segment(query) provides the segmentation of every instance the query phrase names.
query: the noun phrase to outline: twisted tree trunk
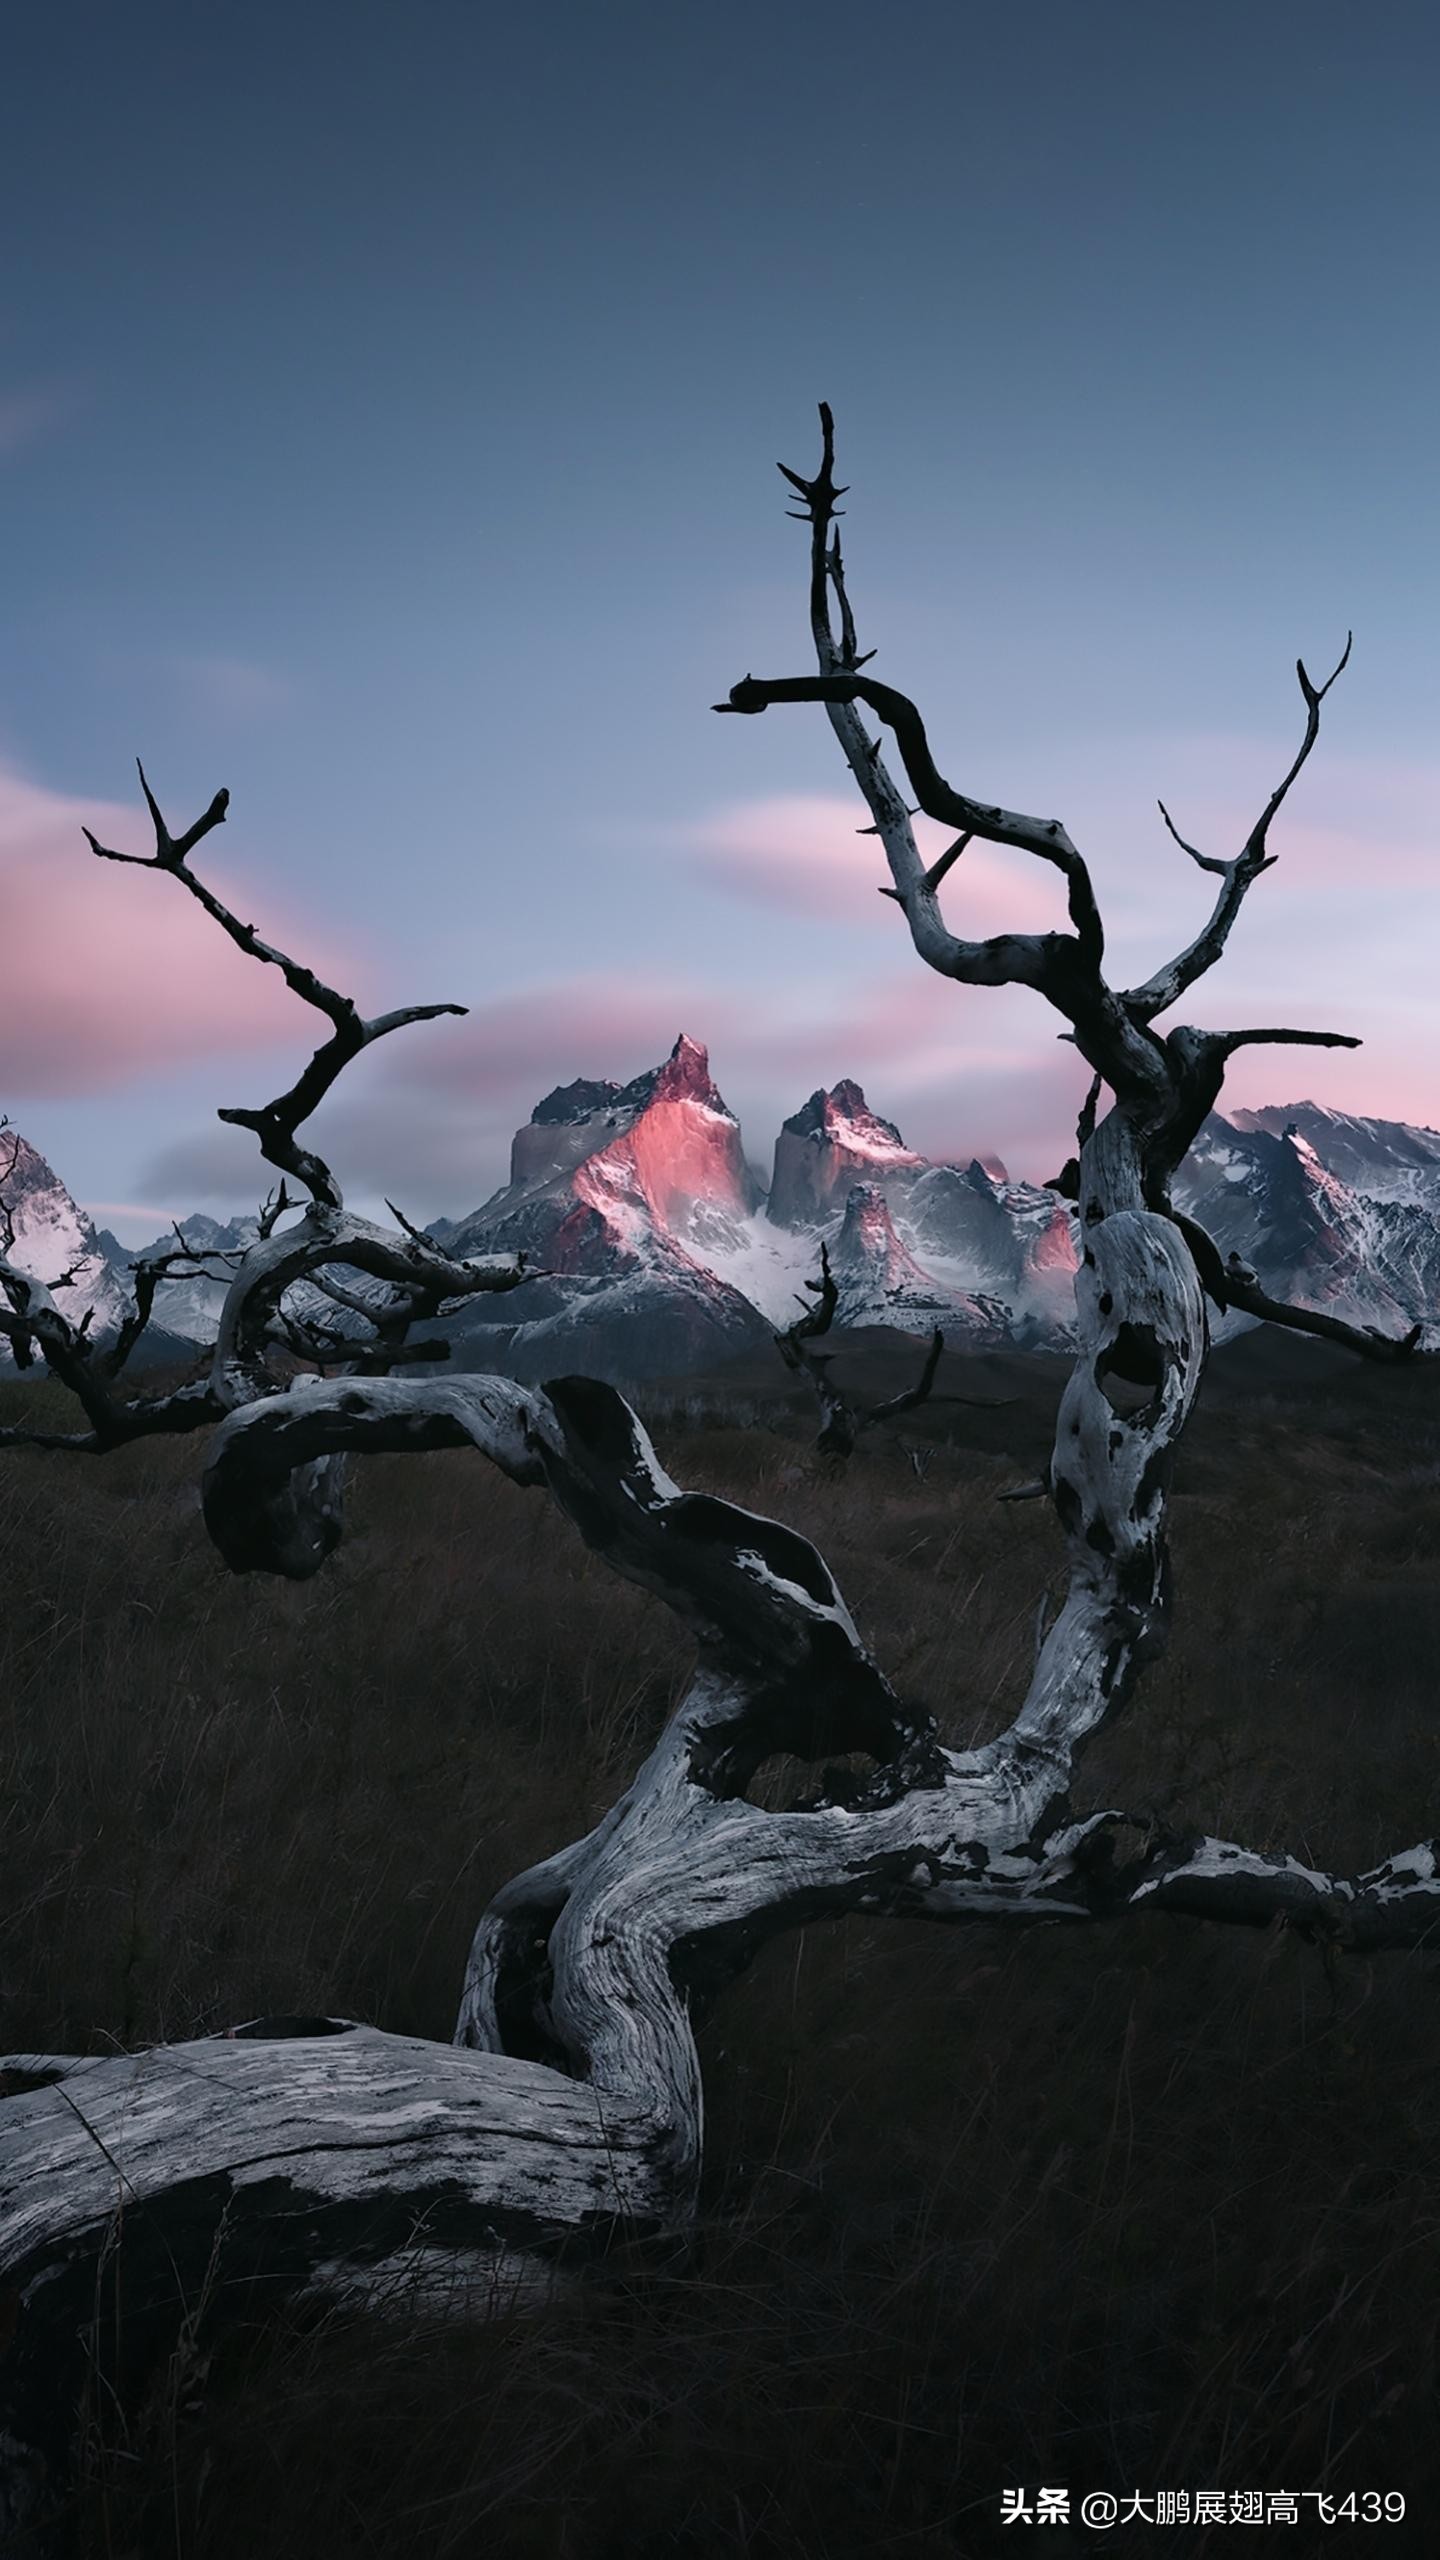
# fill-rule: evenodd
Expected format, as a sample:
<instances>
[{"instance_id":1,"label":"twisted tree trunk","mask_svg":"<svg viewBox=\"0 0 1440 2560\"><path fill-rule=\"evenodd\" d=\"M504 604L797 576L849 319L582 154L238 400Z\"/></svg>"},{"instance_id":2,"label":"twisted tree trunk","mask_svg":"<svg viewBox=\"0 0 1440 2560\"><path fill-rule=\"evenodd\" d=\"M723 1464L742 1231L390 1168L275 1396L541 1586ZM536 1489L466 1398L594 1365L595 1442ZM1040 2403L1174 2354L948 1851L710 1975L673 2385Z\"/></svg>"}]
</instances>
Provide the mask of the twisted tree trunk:
<instances>
[{"instance_id":1,"label":"twisted tree trunk","mask_svg":"<svg viewBox=\"0 0 1440 2560\"><path fill-rule=\"evenodd\" d=\"M542 2264L616 2230L675 2227L694 2211L704 2114L691 2013L775 1931L848 1909L949 1920L1088 1920L1156 1906L1262 1923L1276 1913L1346 1943L1410 1944L1440 1917L1433 1843L1366 1878L1341 1880L1212 1841L1147 1840L1128 1865L1113 1858L1122 1813L1072 1817L1067 1796L1078 1745L1123 1703L1166 1633L1165 1480L1204 1363L1205 1313L1193 1267L1172 1223L1135 1205L1124 1149L1103 1136L1081 1161L1087 1245L1078 1292L1083 1346L1061 1404L1050 1483L1069 1549L1069 1589L1016 1718L993 1743L958 1753L898 1700L865 1650L822 1558L789 1528L672 1484L620 1396L585 1379L528 1390L501 1379L298 1380L287 1395L242 1408L218 1431L204 1490L210 1533L236 1569L317 1570L333 1539L336 1467L348 1452L471 1444L520 1482L546 1486L596 1552L674 1607L698 1638L695 1676L649 1760L595 1832L508 1885L478 1926L453 2048L327 2019L260 2020L220 2037L128 2056L10 2058L0 2096L0 2286L12 2335L0 2371L0 2521L43 2517L62 2483L76 2411L99 2366L106 2389L128 2398L162 2359L255 2295L488 2307L514 2283L517 2257ZM820 1761L858 1749L877 1764L859 1801L770 1813L744 1794L762 1761L780 1750ZM319 1511L292 1497L329 1468Z\"/></svg>"}]
</instances>

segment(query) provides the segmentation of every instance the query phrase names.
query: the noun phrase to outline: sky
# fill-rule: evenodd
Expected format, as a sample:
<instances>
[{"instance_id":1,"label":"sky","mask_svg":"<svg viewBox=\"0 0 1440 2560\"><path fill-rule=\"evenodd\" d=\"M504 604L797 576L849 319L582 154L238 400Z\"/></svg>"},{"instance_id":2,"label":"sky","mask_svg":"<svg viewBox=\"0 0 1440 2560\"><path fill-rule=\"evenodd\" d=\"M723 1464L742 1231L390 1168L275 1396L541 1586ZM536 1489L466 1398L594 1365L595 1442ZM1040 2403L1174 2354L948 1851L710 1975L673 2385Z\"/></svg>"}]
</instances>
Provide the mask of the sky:
<instances>
[{"instance_id":1,"label":"sky","mask_svg":"<svg viewBox=\"0 0 1440 2560\"><path fill-rule=\"evenodd\" d=\"M120 850L149 849L137 754L177 833L226 785L231 811L195 859L240 914L373 1010L454 1000L468 1016L399 1032L353 1066L312 1126L358 1207L463 1215L505 1178L510 1132L559 1081L636 1075L686 1030L703 1041L756 1161L811 1090L852 1075L913 1146L1042 1178L1070 1151L1083 1074L1038 997L944 982L916 959L822 709L718 720L710 708L742 673L807 673L806 558L775 464L815 467L818 400L833 404L860 643L924 711L938 764L959 788L1064 822L1092 866L1118 984L1149 974L1202 920L1213 886L1165 836L1155 801L1207 852L1234 853L1303 734L1296 654L1320 677L1356 641L1221 968L1186 1000L1190 1020L1348 1030L1361 1051L1242 1055L1227 1095L1440 1122L1440 748L1435 744L1440 36L1428 4L1225 0L1188 12L1140 0L830 0L611 0L499 9L479 0L70 1L7 22L0 181L8 254L0 279L0 1106L102 1225L139 1244L181 1212L252 1207L267 1187L251 1141L213 1115L282 1090L317 1040L316 1017L224 940L173 880L92 859L81 825ZM1057 880L1019 854L975 848L950 877L946 919L965 934L1062 922Z\"/></svg>"}]
</instances>

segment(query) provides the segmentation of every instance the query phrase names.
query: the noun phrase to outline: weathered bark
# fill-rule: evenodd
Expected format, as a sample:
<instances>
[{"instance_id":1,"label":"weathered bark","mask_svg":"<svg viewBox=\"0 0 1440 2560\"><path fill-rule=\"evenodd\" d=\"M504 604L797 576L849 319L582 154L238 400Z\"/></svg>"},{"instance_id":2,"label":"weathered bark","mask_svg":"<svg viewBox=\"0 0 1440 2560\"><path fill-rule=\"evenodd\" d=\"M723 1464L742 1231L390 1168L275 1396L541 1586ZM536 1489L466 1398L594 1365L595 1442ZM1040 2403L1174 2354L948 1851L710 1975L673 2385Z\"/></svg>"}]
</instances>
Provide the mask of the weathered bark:
<instances>
[{"instance_id":1,"label":"weathered bark","mask_svg":"<svg viewBox=\"0 0 1440 2560\"><path fill-rule=\"evenodd\" d=\"M332 2020L260 2020L225 2037L98 2061L16 2056L5 2068L9 2096L0 2097L0 2280L12 2319L0 2398L0 2538L57 2507L77 2411L88 2389L126 2399L182 2337L192 2345L241 2298L301 2291L317 2299L482 2306L507 2285L506 2260L595 2230L655 2220L665 2197L652 2109L521 2060L485 2057Z\"/></svg>"}]
</instances>

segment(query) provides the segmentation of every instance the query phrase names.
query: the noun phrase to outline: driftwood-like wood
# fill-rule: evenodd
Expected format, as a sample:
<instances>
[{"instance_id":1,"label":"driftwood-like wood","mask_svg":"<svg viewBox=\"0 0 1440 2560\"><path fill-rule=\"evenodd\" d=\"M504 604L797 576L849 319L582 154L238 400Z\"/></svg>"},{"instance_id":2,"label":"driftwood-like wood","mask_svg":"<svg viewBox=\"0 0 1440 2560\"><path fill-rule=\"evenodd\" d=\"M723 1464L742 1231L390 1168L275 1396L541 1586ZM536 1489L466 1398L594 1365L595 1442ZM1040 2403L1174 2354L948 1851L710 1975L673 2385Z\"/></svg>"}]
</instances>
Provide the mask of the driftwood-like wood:
<instances>
[{"instance_id":1,"label":"driftwood-like wood","mask_svg":"<svg viewBox=\"0 0 1440 2560\"><path fill-rule=\"evenodd\" d=\"M207 1530L230 1568L304 1578L320 1570L343 1530L344 1468L358 1454L465 1446L559 1505L589 1548L675 1611L695 1640L694 1674L651 1755L594 1831L512 1880L479 1919L452 2048L326 2019L256 2021L228 2036L131 2056L18 2056L0 2067L0 2298L12 2339L0 2366L0 2526L44 2516L60 2497L75 2412L93 2372L119 2397L253 2288L385 2304L414 2289L483 2307L505 2268L626 2229L682 2225L695 2209L704 2116L693 2017L772 1933L855 1909L945 1921L1098 1922L1172 1910L1255 1926L1279 1916L1331 1947L1411 1946L1440 1922L1438 1846L1428 1840L1353 1878L1208 1838L1159 1834L1116 1807L1075 1816L1070 1793L1084 1742L1129 1699L1168 1633L1167 1479L1207 1358L1207 1302L1226 1288L1214 1243L1174 1214L1168 1188L1241 1040L1336 1035L1157 1032L1154 1018L1220 954L1249 884L1268 865L1267 828L1314 740L1324 691L1303 675L1307 739L1242 852L1223 874L1215 911L1199 939L1138 990L1105 983L1101 921L1083 860L1062 827L970 801L938 777L914 706L863 676L839 553L828 411L823 455L815 480L788 475L806 503L818 676L736 686L728 709L822 700L871 812L918 953L969 983L1029 983L1060 1011L1096 1076L1066 1180L1079 1209L1078 1346L1045 1483L1066 1546L1067 1591L1009 1727L986 1745L958 1752L887 1684L816 1548L786 1525L674 1484L626 1401L594 1380L391 1375L413 1320L472 1289L518 1284L514 1269L451 1263L405 1224L396 1236L354 1218L298 1129L350 1054L427 1007L370 1024L218 909L218 921L328 1014L333 1035L286 1097L240 1118L309 1199L296 1226L272 1216L232 1277L208 1380L152 1405L119 1399L115 1375L39 1287L0 1262L1 1325L80 1394L91 1430L47 1443L96 1453L147 1430L211 1427L203 1496ZM1024 846L1065 873L1073 932L964 942L943 923L937 899L973 835ZM367 1343L323 1341L312 1374L279 1380L270 1353L296 1341L285 1292L314 1275L352 1317L360 1305L333 1267L376 1274L391 1292ZM748 1799L758 1769L779 1752L818 1762L867 1754L873 1767L845 1796L772 1812ZM916 797L962 833L928 873L860 703L893 729ZM185 856L224 812L223 794L177 843L153 806L159 867L202 896Z\"/></svg>"}]
</instances>

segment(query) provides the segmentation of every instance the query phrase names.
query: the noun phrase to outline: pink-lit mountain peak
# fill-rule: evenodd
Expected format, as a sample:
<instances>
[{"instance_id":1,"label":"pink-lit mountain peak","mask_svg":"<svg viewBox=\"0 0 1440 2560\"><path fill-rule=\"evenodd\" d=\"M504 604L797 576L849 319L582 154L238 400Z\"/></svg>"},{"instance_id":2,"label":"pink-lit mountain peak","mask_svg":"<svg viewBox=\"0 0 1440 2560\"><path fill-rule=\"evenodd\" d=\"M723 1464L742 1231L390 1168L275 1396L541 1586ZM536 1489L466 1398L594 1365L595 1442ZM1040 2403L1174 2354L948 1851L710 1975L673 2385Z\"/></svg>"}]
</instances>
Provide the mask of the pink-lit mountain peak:
<instances>
[{"instance_id":1,"label":"pink-lit mountain peak","mask_svg":"<svg viewBox=\"0 0 1440 2560\"><path fill-rule=\"evenodd\" d=\"M834 1256L839 1271L864 1264L887 1294L907 1284L924 1283L926 1275L897 1235L887 1197L879 1186L856 1184L849 1193Z\"/></svg>"},{"instance_id":2,"label":"pink-lit mountain peak","mask_svg":"<svg viewBox=\"0 0 1440 2560\"><path fill-rule=\"evenodd\" d=\"M653 1074L653 1101L692 1101L729 1119L730 1114L711 1076L707 1048L683 1031L678 1037L667 1060Z\"/></svg>"},{"instance_id":3,"label":"pink-lit mountain peak","mask_svg":"<svg viewBox=\"0 0 1440 2560\"><path fill-rule=\"evenodd\" d=\"M717 1146L713 1130L700 1157L720 1158L731 1152L744 1170L738 1127L713 1080L705 1046L682 1032L666 1060L623 1085L608 1079L579 1079L554 1089L535 1106L530 1122L517 1131L511 1151L511 1189L529 1191L572 1173L598 1155L608 1157L657 1109L673 1146L680 1142L680 1131L688 1128L691 1154L702 1122L721 1124L733 1134L728 1146ZM647 1162L656 1154L656 1133L652 1128L638 1142ZM746 1172L742 1186L754 1206L754 1183ZM676 1123L671 1116L677 1107L689 1112L689 1120ZM734 1186L728 1180L720 1185L723 1193Z\"/></svg>"},{"instance_id":4,"label":"pink-lit mountain peak","mask_svg":"<svg viewBox=\"0 0 1440 2560\"><path fill-rule=\"evenodd\" d=\"M665 1060L622 1086L610 1080L577 1080L548 1094L514 1140L507 1213L531 1202L538 1213L547 1199L599 1216L613 1249L634 1249L658 1233L683 1246L716 1224L745 1218L759 1206L759 1189L745 1160L740 1129L711 1076L706 1048L683 1032ZM575 1233L592 1233L583 1217Z\"/></svg>"},{"instance_id":5,"label":"pink-lit mountain peak","mask_svg":"<svg viewBox=\"0 0 1440 2560\"><path fill-rule=\"evenodd\" d=\"M897 1157L920 1162L904 1144L899 1128L870 1109L861 1085L846 1077L828 1090L818 1090L783 1126L798 1135L820 1135L853 1151L889 1161Z\"/></svg>"},{"instance_id":6,"label":"pink-lit mountain peak","mask_svg":"<svg viewBox=\"0 0 1440 2560\"><path fill-rule=\"evenodd\" d=\"M666 1060L622 1085L610 1079L579 1079L555 1088L536 1105L531 1116L531 1126L562 1127L610 1113L617 1120L630 1117L658 1096L669 1099L691 1098L725 1114L726 1107L710 1074L707 1048L682 1031Z\"/></svg>"},{"instance_id":7,"label":"pink-lit mountain peak","mask_svg":"<svg viewBox=\"0 0 1440 2560\"><path fill-rule=\"evenodd\" d=\"M695 1224L719 1213L742 1219L758 1206L758 1189L745 1159L739 1126L712 1080L706 1048L682 1033L664 1064L636 1083L645 1090L623 1128L586 1158L574 1178L577 1197L614 1218L623 1201L640 1205L663 1230L682 1239Z\"/></svg>"},{"instance_id":8,"label":"pink-lit mountain peak","mask_svg":"<svg viewBox=\"0 0 1440 2560\"><path fill-rule=\"evenodd\" d=\"M925 1160L906 1146L897 1127L870 1110L860 1085L845 1078L828 1090L818 1090L784 1123L777 1140L769 1212L772 1220L789 1227L811 1223L817 1215L838 1210L855 1181L922 1167Z\"/></svg>"}]
</instances>

